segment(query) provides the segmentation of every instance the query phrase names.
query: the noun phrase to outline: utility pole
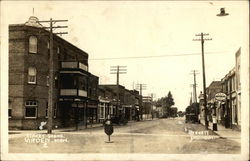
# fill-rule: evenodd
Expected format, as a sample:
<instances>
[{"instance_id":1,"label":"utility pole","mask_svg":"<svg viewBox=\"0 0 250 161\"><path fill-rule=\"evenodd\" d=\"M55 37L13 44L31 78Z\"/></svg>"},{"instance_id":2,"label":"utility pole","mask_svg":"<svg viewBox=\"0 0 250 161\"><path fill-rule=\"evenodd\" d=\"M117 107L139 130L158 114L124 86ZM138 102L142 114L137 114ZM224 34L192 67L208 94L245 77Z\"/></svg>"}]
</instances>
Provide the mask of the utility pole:
<instances>
[{"instance_id":1,"label":"utility pole","mask_svg":"<svg viewBox=\"0 0 250 161\"><path fill-rule=\"evenodd\" d=\"M202 63L203 79L203 85L204 101L204 105L205 117L204 115L205 119L204 117L205 121L205 128L208 129L207 111L207 102L206 87L206 82L205 69L205 65L204 50L204 41L207 40L213 40L210 38L204 38L204 36L208 36L210 34L206 33L205 34L203 33L199 34L194 35L196 36L198 36L201 38L197 39L193 39L193 41L201 41L202 57Z\"/></svg>"},{"instance_id":2,"label":"utility pole","mask_svg":"<svg viewBox=\"0 0 250 161\"><path fill-rule=\"evenodd\" d=\"M119 85L119 74L126 74L127 70L126 67L128 66L122 66L116 65L118 66L111 66L110 69L111 67L110 71L111 73L109 74L116 74L117 78L116 80L117 90L117 101L116 106L117 104L116 109L116 117L118 114L118 107L120 107L119 98L120 100L119 96L120 92Z\"/></svg>"},{"instance_id":3,"label":"utility pole","mask_svg":"<svg viewBox=\"0 0 250 161\"><path fill-rule=\"evenodd\" d=\"M141 97L142 95L142 90L146 90L146 84L136 84L136 89L138 89L139 87L140 92Z\"/></svg>"},{"instance_id":4,"label":"utility pole","mask_svg":"<svg viewBox=\"0 0 250 161\"><path fill-rule=\"evenodd\" d=\"M190 107L191 106L193 102L192 97L193 99L193 95L191 91L190 103Z\"/></svg>"},{"instance_id":5,"label":"utility pole","mask_svg":"<svg viewBox=\"0 0 250 161\"><path fill-rule=\"evenodd\" d=\"M196 79L196 74L200 74L196 72L198 71L194 70L190 73L193 74L194 78L193 91L193 99L194 103L197 103L197 97L196 86L197 88Z\"/></svg>"},{"instance_id":6,"label":"utility pole","mask_svg":"<svg viewBox=\"0 0 250 161\"><path fill-rule=\"evenodd\" d=\"M150 110L152 121L154 116L152 115L154 115L153 106L153 99L155 96L154 95L156 94L152 93L150 94L151 98L151 109Z\"/></svg>"},{"instance_id":7,"label":"utility pole","mask_svg":"<svg viewBox=\"0 0 250 161\"><path fill-rule=\"evenodd\" d=\"M53 36L57 34L61 34L60 35L64 34L68 34L67 32L63 32L53 33L53 29L60 28L66 28L69 26L52 26L57 22L66 22L69 20L52 20L52 18L49 19L51 20L45 21L38 21L41 23L48 23L51 25L48 27L44 27L45 29L49 29L49 44L50 50L49 67L49 82L48 99L48 121L47 126L48 124L48 129L47 133L50 134L52 133L53 115L53 109L54 103L53 98L54 94L53 89L54 91L54 64L53 60L54 56L53 49Z\"/></svg>"},{"instance_id":8,"label":"utility pole","mask_svg":"<svg viewBox=\"0 0 250 161\"><path fill-rule=\"evenodd\" d=\"M143 117L142 116L143 111L142 110L142 105L143 107L142 102L143 97L142 94L142 90L146 90L146 84L136 84L136 89L140 88L139 89L140 93L139 94L140 99L139 104L141 116L141 121Z\"/></svg>"}]
</instances>

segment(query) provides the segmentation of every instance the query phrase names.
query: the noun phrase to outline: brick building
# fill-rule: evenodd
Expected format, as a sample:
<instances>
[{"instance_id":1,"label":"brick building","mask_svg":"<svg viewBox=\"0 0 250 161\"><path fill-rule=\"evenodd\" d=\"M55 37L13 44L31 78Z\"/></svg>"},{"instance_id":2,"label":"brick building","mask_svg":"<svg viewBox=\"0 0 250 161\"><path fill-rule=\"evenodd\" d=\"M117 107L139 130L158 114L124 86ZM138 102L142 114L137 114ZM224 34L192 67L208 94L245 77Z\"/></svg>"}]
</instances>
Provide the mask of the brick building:
<instances>
[{"instance_id":1,"label":"brick building","mask_svg":"<svg viewBox=\"0 0 250 161\"><path fill-rule=\"evenodd\" d=\"M143 114L143 117L148 119L149 118L151 117L151 113L153 112L152 106L153 106L152 100L153 102L152 97L148 96L143 96L142 104L143 104L142 110Z\"/></svg>"},{"instance_id":2,"label":"brick building","mask_svg":"<svg viewBox=\"0 0 250 161\"><path fill-rule=\"evenodd\" d=\"M9 25L9 128L28 129L38 129L41 123L47 121L48 103L49 69L49 60L50 56L49 45L49 32L43 28L36 17L31 16L25 24ZM69 126L75 123L82 122L87 123L87 119L91 116L92 120L97 118L97 91L98 77L95 76L88 72L88 54L60 37L53 34L53 47L54 55L53 60L54 64L54 68L53 103L53 110L54 117L53 126Z\"/></svg>"},{"instance_id":3,"label":"brick building","mask_svg":"<svg viewBox=\"0 0 250 161\"><path fill-rule=\"evenodd\" d=\"M135 90L130 90L126 89L124 86L118 85L120 86L107 84L101 84L103 85L98 85L99 105L99 116L100 122L107 118L108 115L113 116L117 115L119 116L120 114L124 115L125 119L130 120L138 120L139 118L139 92Z\"/></svg>"},{"instance_id":4,"label":"brick building","mask_svg":"<svg viewBox=\"0 0 250 161\"><path fill-rule=\"evenodd\" d=\"M237 52L235 54L235 66L220 80L222 81L216 81L212 82L208 88L206 90L207 94L207 98L208 116L212 122L211 117L212 115L216 115L217 121L221 124L228 128L241 129L241 82L240 77L241 67L240 58L241 52L241 48L239 48ZM204 117L204 98L202 92L199 97L200 109L201 118L202 117ZM215 98L215 94L220 92L224 93L226 95L226 99L221 101L216 101Z\"/></svg>"},{"instance_id":5,"label":"brick building","mask_svg":"<svg viewBox=\"0 0 250 161\"><path fill-rule=\"evenodd\" d=\"M140 118L139 117L141 114L141 110L139 110L143 107L140 107L140 103L141 95L139 95L139 91L135 90L130 90L131 93L134 97L134 102L133 102L134 104L132 110L132 120L137 120L138 122Z\"/></svg>"},{"instance_id":6,"label":"brick building","mask_svg":"<svg viewBox=\"0 0 250 161\"><path fill-rule=\"evenodd\" d=\"M206 88L207 100L207 104L209 120L212 121L212 117L213 115L216 116L217 114L218 118L217 118L219 122L221 120L221 116L222 114L221 109L217 108L215 105L216 99L215 101L215 96L217 93L221 93L222 91L222 82L220 81L214 81L212 82L211 82L209 86Z\"/></svg>"},{"instance_id":7,"label":"brick building","mask_svg":"<svg viewBox=\"0 0 250 161\"><path fill-rule=\"evenodd\" d=\"M116 114L116 108L117 104L116 97L116 93L110 88L106 86L102 85L98 85L98 97L99 101L98 108L98 116L99 122L103 122L106 118L107 120L108 115L113 116Z\"/></svg>"},{"instance_id":8,"label":"brick building","mask_svg":"<svg viewBox=\"0 0 250 161\"><path fill-rule=\"evenodd\" d=\"M237 96L236 97L237 115L237 119L236 124L240 129L241 123L241 81L240 77L241 69L241 48L239 48L235 55L235 61L236 59L235 66L235 74L236 92Z\"/></svg>"},{"instance_id":9,"label":"brick building","mask_svg":"<svg viewBox=\"0 0 250 161\"><path fill-rule=\"evenodd\" d=\"M226 128L232 128L232 126L235 122L237 120L236 105L236 96L235 81L235 68L231 69L228 74L227 73L223 79L222 77L222 90L227 96L226 101L224 107L225 105L224 111L225 119L224 123Z\"/></svg>"}]
</instances>

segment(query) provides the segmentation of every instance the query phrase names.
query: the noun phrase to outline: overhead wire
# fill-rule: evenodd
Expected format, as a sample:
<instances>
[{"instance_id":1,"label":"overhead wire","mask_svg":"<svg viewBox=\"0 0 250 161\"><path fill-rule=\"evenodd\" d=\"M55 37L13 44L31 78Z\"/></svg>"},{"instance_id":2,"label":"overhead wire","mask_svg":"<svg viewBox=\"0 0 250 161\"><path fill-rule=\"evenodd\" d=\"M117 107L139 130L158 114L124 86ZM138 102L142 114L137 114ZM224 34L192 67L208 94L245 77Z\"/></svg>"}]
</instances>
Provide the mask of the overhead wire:
<instances>
[{"instance_id":1,"label":"overhead wire","mask_svg":"<svg viewBox=\"0 0 250 161\"><path fill-rule=\"evenodd\" d=\"M139 56L123 57L113 57L101 58L97 58L87 59L90 60L109 60L124 59L138 59L151 58L155 58L168 57L183 56L188 56L201 55L201 53L191 53L187 54L176 54L160 55L155 55L143 56ZM221 54L226 52L206 52L205 54L207 55L208 54Z\"/></svg>"}]
</instances>

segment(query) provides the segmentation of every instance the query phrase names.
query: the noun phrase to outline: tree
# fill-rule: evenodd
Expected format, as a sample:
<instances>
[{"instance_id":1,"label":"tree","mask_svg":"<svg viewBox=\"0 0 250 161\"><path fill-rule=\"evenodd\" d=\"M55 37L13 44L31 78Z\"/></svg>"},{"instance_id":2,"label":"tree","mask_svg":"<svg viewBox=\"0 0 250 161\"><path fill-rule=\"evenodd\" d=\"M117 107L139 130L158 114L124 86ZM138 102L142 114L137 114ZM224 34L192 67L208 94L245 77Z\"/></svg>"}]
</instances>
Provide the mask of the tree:
<instances>
[{"instance_id":1,"label":"tree","mask_svg":"<svg viewBox=\"0 0 250 161\"><path fill-rule=\"evenodd\" d=\"M167 116L170 116L171 110L171 108L170 110L171 106L175 104L173 97L171 93L171 91L169 91L167 96L165 100L166 103L165 110Z\"/></svg>"},{"instance_id":2,"label":"tree","mask_svg":"<svg viewBox=\"0 0 250 161\"><path fill-rule=\"evenodd\" d=\"M154 101L154 105L157 107L162 107L165 118L166 117L170 116L171 111L170 107L171 109L171 106L175 104L174 101L173 97L170 91L169 91L167 96L161 98L156 101Z\"/></svg>"}]
</instances>

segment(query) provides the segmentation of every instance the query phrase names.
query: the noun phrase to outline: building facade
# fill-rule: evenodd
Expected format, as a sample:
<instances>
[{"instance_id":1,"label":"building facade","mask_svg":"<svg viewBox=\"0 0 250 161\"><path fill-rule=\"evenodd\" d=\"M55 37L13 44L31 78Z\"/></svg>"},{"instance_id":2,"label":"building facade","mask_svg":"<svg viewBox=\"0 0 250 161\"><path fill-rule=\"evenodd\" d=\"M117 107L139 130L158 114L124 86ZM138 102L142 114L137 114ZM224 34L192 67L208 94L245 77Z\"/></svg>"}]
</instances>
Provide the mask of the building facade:
<instances>
[{"instance_id":1,"label":"building facade","mask_svg":"<svg viewBox=\"0 0 250 161\"><path fill-rule=\"evenodd\" d=\"M113 116L118 116L123 115L126 120L139 120L139 92L135 90L129 90L124 87L125 86L118 85L120 86L107 84L101 84L103 85L98 85L99 105L99 121L101 122L106 119L108 115Z\"/></svg>"},{"instance_id":2,"label":"building facade","mask_svg":"<svg viewBox=\"0 0 250 161\"><path fill-rule=\"evenodd\" d=\"M223 79L222 77L222 82L223 94L224 92L227 96L225 104L224 114L225 116L225 122L224 120L225 127L230 128L234 127L233 126L233 124L235 124L237 120L237 114L236 97L235 79L235 68L233 68Z\"/></svg>"},{"instance_id":3,"label":"building facade","mask_svg":"<svg viewBox=\"0 0 250 161\"><path fill-rule=\"evenodd\" d=\"M152 117L153 109L153 102L152 97L148 96L144 96L142 102L142 106L143 118L148 119Z\"/></svg>"},{"instance_id":4,"label":"building facade","mask_svg":"<svg viewBox=\"0 0 250 161\"><path fill-rule=\"evenodd\" d=\"M236 91L237 97L236 95L237 109L237 124L240 129L241 123L241 78L240 80L241 73L240 75L241 71L241 48L239 48L235 55L235 61L236 59L235 66L235 75Z\"/></svg>"},{"instance_id":5,"label":"building facade","mask_svg":"<svg viewBox=\"0 0 250 161\"><path fill-rule=\"evenodd\" d=\"M220 122L222 117L221 117L223 114L222 110L217 106L217 102L215 98L215 96L217 93L221 93L222 91L222 82L220 81L214 81L206 88L207 100L208 117L209 121L212 121L212 117L215 116L216 116L218 121Z\"/></svg>"},{"instance_id":6,"label":"building facade","mask_svg":"<svg viewBox=\"0 0 250 161\"><path fill-rule=\"evenodd\" d=\"M239 48L237 52L235 54L235 66L228 74L227 73L223 79L222 77L223 87L223 92L227 95L227 99L225 105L225 113L227 117L227 122L225 122L225 126L229 128L240 129L241 129L241 81L240 77L241 69L241 63L240 58L241 52L241 48Z\"/></svg>"},{"instance_id":7,"label":"building facade","mask_svg":"<svg viewBox=\"0 0 250 161\"><path fill-rule=\"evenodd\" d=\"M235 54L235 65L221 80L221 81L212 82L208 88L206 90L207 94L208 120L212 121L212 116L216 116L217 120L217 122L225 126L226 128L241 129L241 81L240 77L241 69L241 62L240 58L241 52L241 48L239 48L237 52ZM200 113L201 118L205 117L204 116L204 97L202 93L199 95ZM225 94L226 95L226 99L221 101L216 101L215 98L215 94L220 92Z\"/></svg>"},{"instance_id":8,"label":"building facade","mask_svg":"<svg viewBox=\"0 0 250 161\"><path fill-rule=\"evenodd\" d=\"M31 16L25 24L9 25L9 128L26 129L38 129L42 122L47 122L48 116L48 102L49 76L49 65L50 53L49 32L43 28L36 17ZM83 122L87 123L88 118L87 111L97 111L95 110L87 110L90 104L92 109L97 109L97 91L98 77L95 76L88 72L88 54L60 37L53 34L53 69L54 73L53 84L53 127L62 127Z\"/></svg>"},{"instance_id":9,"label":"building facade","mask_svg":"<svg viewBox=\"0 0 250 161\"><path fill-rule=\"evenodd\" d=\"M102 85L98 85L98 97L99 101L98 108L98 114L99 122L103 122L104 120L108 118L108 115L113 116L116 114L117 104L116 97L116 93L110 88L106 86Z\"/></svg>"}]
</instances>

